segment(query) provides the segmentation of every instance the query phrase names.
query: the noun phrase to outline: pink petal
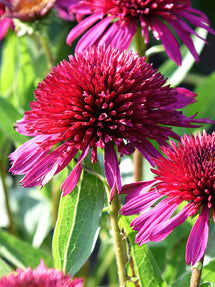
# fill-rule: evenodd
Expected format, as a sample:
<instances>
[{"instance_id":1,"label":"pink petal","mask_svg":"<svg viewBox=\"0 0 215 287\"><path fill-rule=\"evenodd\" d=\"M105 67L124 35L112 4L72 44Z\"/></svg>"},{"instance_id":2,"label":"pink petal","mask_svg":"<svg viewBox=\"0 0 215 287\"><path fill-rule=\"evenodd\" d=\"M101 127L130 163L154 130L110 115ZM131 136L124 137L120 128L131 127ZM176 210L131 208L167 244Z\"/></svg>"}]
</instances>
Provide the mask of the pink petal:
<instances>
[{"instance_id":1,"label":"pink petal","mask_svg":"<svg viewBox=\"0 0 215 287\"><path fill-rule=\"evenodd\" d=\"M111 188L110 197L110 202L113 198L115 191L116 186L119 193L120 193L122 186L121 176L119 166L118 160L112 142L110 142L105 145L105 157L104 161L105 169L105 175L106 173L107 180Z\"/></svg>"},{"instance_id":2,"label":"pink petal","mask_svg":"<svg viewBox=\"0 0 215 287\"><path fill-rule=\"evenodd\" d=\"M83 151L76 165L73 169L69 175L63 183L61 187L63 193L63 197L64 196L68 194L74 189L78 182L82 171L82 167L81 165L82 161L87 155L90 147L88 146Z\"/></svg>"},{"instance_id":3,"label":"pink petal","mask_svg":"<svg viewBox=\"0 0 215 287\"><path fill-rule=\"evenodd\" d=\"M184 43L188 48L191 53L196 61L197 63L199 59L199 58L194 45L193 42L193 41L188 32L186 32L180 24L181 23L171 19L166 19L167 22L172 26L175 31L179 36Z\"/></svg>"},{"instance_id":4,"label":"pink petal","mask_svg":"<svg viewBox=\"0 0 215 287\"><path fill-rule=\"evenodd\" d=\"M84 50L90 46L93 46L96 42L103 34L110 23L112 21L113 17L106 17L95 25L83 35L77 44L75 51L77 51L79 52ZM80 25L83 21L79 24Z\"/></svg>"},{"instance_id":5,"label":"pink petal","mask_svg":"<svg viewBox=\"0 0 215 287\"><path fill-rule=\"evenodd\" d=\"M181 59L181 54L178 43L175 38L175 37L172 33L167 27L161 20L157 18L153 18L153 22L152 24L150 23L152 27L153 33L156 39L158 36L164 46L165 50L168 55L177 65L181 65L182 57ZM158 35L157 37L155 33L159 34Z\"/></svg>"},{"instance_id":6,"label":"pink petal","mask_svg":"<svg viewBox=\"0 0 215 287\"><path fill-rule=\"evenodd\" d=\"M186 248L186 262L188 266L191 263L193 265L200 261L203 256L204 255L208 240L209 228L208 217L209 219L209 208L205 205L204 205L200 214L196 222L193 227L189 236Z\"/></svg>"},{"instance_id":7,"label":"pink petal","mask_svg":"<svg viewBox=\"0 0 215 287\"><path fill-rule=\"evenodd\" d=\"M121 214L128 216L128 215L137 214L145 211L153 205L159 199L163 197L164 196L158 193L154 190L147 192L144 195L136 196L130 200L123 206L121 210Z\"/></svg>"},{"instance_id":8,"label":"pink petal","mask_svg":"<svg viewBox=\"0 0 215 287\"><path fill-rule=\"evenodd\" d=\"M7 32L11 25L12 21L12 19L10 18L4 18L6 19L1 19L0 22L0 41L4 38Z\"/></svg>"},{"instance_id":9,"label":"pink petal","mask_svg":"<svg viewBox=\"0 0 215 287\"><path fill-rule=\"evenodd\" d=\"M85 31L96 22L101 18L100 15L96 14L92 14L92 15L88 17L82 21L71 30L67 37L66 42L69 45L71 45L73 41L77 38Z\"/></svg>"},{"instance_id":10,"label":"pink petal","mask_svg":"<svg viewBox=\"0 0 215 287\"><path fill-rule=\"evenodd\" d=\"M14 174L23 174L25 173L33 167L37 163L48 154L51 148L45 150L40 148L38 144L38 142L49 140L50 136L43 135L41 136L37 136L31 139L26 142L13 152L9 155L9 157L12 162L12 168L11 166L10 171Z\"/></svg>"},{"instance_id":11,"label":"pink petal","mask_svg":"<svg viewBox=\"0 0 215 287\"><path fill-rule=\"evenodd\" d=\"M175 228L186 220L189 215L190 210L193 206L193 203L189 203L191 204L188 204L176 215L169 219L162 222L154 228L151 234L150 239L151 241L155 241L157 242L162 240L168 236L173 230Z\"/></svg>"}]
</instances>

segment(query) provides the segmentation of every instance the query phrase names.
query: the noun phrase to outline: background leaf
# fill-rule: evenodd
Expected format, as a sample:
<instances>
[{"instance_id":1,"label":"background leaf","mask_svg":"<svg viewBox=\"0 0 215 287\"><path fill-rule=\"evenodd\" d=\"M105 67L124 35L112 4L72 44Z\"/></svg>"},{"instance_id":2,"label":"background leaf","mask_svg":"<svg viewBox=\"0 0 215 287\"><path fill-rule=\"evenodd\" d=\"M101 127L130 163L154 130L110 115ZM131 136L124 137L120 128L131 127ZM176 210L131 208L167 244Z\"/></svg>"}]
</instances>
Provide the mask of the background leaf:
<instances>
[{"instance_id":1,"label":"background leaf","mask_svg":"<svg viewBox=\"0 0 215 287\"><path fill-rule=\"evenodd\" d=\"M33 269L39 265L41 259L44 259L44 261L47 267L51 267L53 266L53 262L52 258L49 254L42 250L34 248L29 244L10 234L0 229L0 256L4 258L13 265L20 268L25 268L30 265Z\"/></svg>"}]
</instances>

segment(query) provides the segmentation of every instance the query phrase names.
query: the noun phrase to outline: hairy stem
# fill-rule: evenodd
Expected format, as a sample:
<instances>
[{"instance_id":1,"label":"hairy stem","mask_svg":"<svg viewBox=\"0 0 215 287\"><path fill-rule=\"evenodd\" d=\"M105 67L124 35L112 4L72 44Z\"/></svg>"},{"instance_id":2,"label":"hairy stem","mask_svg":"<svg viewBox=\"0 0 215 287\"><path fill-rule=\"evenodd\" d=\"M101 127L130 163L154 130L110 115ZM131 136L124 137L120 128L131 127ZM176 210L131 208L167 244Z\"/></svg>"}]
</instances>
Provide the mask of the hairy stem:
<instances>
[{"instance_id":1,"label":"hairy stem","mask_svg":"<svg viewBox=\"0 0 215 287\"><path fill-rule=\"evenodd\" d=\"M201 260L192 267L192 274L190 283L190 287L199 287L200 285L201 277L203 266L204 255Z\"/></svg>"},{"instance_id":2,"label":"hairy stem","mask_svg":"<svg viewBox=\"0 0 215 287\"><path fill-rule=\"evenodd\" d=\"M118 272L120 287L124 286L125 280L126 282L125 266L127 262L128 258L127 257L126 244L125 239L122 238L122 236L118 223L118 214L121 207L120 199L118 194L116 191L115 194L110 205L110 215L111 225L113 233L114 244L115 248L116 260ZM109 199L110 197L110 190L111 189L107 188L107 195Z\"/></svg>"}]
</instances>

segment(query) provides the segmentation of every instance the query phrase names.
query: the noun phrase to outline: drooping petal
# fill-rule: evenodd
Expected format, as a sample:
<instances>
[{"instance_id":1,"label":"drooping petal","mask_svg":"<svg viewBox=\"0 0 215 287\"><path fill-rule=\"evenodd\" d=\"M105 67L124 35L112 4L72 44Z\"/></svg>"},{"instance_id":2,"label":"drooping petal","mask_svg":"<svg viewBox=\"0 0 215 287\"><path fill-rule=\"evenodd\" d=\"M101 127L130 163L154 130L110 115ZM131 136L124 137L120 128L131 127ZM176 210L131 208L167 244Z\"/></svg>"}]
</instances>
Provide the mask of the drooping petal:
<instances>
[{"instance_id":1,"label":"drooping petal","mask_svg":"<svg viewBox=\"0 0 215 287\"><path fill-rule=\"evenodd\" d=\"M82 21L77 25L73 28L67 36L66 43L69 45L71 45L73 41L77 38L92 25L100 19L102 17L99 15L94 14L90 16L89 17Z\"/></svg>"},{"instance_id":2,"label":"drooping petal","mask_svg":"<svg viewBox=\"0 0 215 287\"><path fill-rule=\"evenodd\" d=\"M45 150L40 148L39 143L40 143L47 140L52 136L49 135L40 135L42 136L37 136L33 138L26 142L12 153L8 156L12 162L12 168L11 166L10 171L14 174L23 174L27 172L37 163L48 154L51 148Z\"/></svg>"},{"instance_id":3,"label":"drooping petal","mask_svg":"<svg viewBox=\"0 0 215 287\"><path fill-rule=\"evenodd\" d=\"M202 210L196 222L193 227L189 236L186 248L186 263L194 265L195 264L199 261L200 261L203 256L204 255L208 240L209 230L209 225L208 221L209 215L209 209L206 205L204 206L203 206Z\"/></svg>"},{"instance_id":4,"label":"drooping petal","mask_svg":"<svg viewBox=\"0 0 215 287\"><path fill-rule=\"evenodd\" d=\"M119 194L120 193L122 186L121 176L119 166L118 160L112 143L110 142L105 145L105 159L104 157L105 172L107 179L108 182L111 188L110 195L110 201L111 201L115 193L115 189L117 188Z\"/></svg>"},{"instance_id":5,"label":"drooping petal","mask_svg":"<svg viewBox=\"0 0 215 287\"><path fill-rule=\"evenodd\" d=\"M68 194L74 189L77 184L80 177L82 171L82 167L81 165L83 160L87 155L89 151L89 146L86 146L88 147L84 150L83 151L76 165L73 169L69 175L63 183L61 188L64 196Z\"/></svg>"}]
</instances>

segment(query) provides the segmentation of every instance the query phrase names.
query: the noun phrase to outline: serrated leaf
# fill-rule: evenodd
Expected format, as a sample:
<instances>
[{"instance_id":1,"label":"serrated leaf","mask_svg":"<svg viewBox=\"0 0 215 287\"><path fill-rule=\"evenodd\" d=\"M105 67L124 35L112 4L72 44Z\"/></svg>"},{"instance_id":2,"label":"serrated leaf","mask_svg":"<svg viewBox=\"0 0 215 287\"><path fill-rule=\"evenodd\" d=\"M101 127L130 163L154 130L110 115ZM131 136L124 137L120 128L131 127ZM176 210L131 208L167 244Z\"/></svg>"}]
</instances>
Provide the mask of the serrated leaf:
<instances>
[{"instance_id":1,"label":"serrated leaf","mask_svg":"<svg viewBox=\"0 0 215 287\"><path fill-rule=\"evenodd\" d=\"M62 270L66 273L69 273L73 276L81 267L89 257L95 245L98 236L100 223L100 218L104 202L104 188L102 183L99 179L83 170L82 174L76 187L72 192L64 197L61 197L58 215L58 219L56 225L53 240L53 254L56 268ZM93 163L93 167L97 166Z\"/></svg>"},{"instance_id":2,"label":"serrated leaf","mask_svg":"<svg viewBox=\"0 0 215 287\"><path fill-rule=\"evenodd\" d=\"M160 271L147 245L138 246L140 245L136 244L135 245L135 240L136 232L131 229L130 225L130 221L129 218L131 217L120 216L119 222L120 228L125 230L127 238L129 242L130 250L131 254L131 258L133 262L133 269L134 275L133 273L134 281L139 278L139 286L142 287L165 287L167 286L166 282L162 279Z\"/></svg>"},{"instance_id":3,"label":"serrated leaf","mask_svg":"<svg viewBox=\"0 0 215 287\"><path fill-rule=\"evenodd\" d=\"M40 264L40 260L43 259L47 267L51 267L53 266L53 262L52 258L49 254L42 250L34 248L31 245L8 233L6 231L0 230L0 256L7 259L7 261L19 268L25 268L29 266L33 267L34 268Z\"/></svg>"}]
</instances>

